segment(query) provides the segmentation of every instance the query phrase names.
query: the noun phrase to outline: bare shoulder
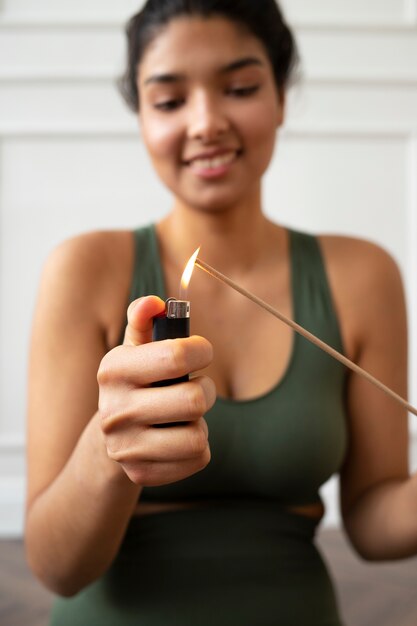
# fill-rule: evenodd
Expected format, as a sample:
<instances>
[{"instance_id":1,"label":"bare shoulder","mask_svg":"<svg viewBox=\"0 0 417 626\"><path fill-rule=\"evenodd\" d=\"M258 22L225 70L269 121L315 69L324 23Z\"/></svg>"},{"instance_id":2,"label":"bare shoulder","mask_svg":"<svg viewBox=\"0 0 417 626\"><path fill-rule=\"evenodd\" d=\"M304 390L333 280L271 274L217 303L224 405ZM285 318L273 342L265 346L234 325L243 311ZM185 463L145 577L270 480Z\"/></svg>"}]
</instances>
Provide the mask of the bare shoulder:
<instances>
[{"instance_id":1,"label":"bare shoulder","mask_svg":"<svg viewBox=\"0 0 417 626\"><path fill-rule=\"evenodd\" d=\"M109 341L112 342L114 330L120 320L120 315L124 315L128 294L133 263L134 246L132 231L93 231L72 237L62 242L51 251L44 265L41 282L39 298L66 317L66 313L70 308L72 323L89 320L93 320L102 327L109 336Z\"/></svg>"},{"instance_id":2,"label":"bare shoulder","mask_svg":"<svg viewBox=\"0 0 417 626\"><path fill-rule=\"evenodd\" d=\"M375 322L378 311L388 312L389 308L396 309L396 313L404 317L404 297L401 273L397 262L389 252L379 245L370 241L358 238L326 234L318 237L325 263L329 281L342 328L345 335L345 343L351 347L352 356L355 351L355 347Z\"/></svg>"},{"instance_id":3,"label":"bare shoulder","mask_svg":"<svg viewBox=\"0 0 417 626\"><path fill-rule=\"evenodd\" d=\"M319 238L328 272L340 280L342 290L344 285L349 288L350 295L361 295L365 291L369 297L388 295L391 290L395 290L402 286L401 272L395 259L387 250L375 243L362 239L350 237L329 235L321 235Z\"/></svg>"},{"instance_id":4,"label":"bare shoulder","mask_svg":"<svg viewBox=\"0 0 417 626\"><path fill-rule=\"evenodd\" d=\"M339 235L330 235L326 234L318 236L322 249L327 261L338 266L340 270L344 269L348 272L356 269L365 265L372 271L376 271L389 269L394 270L398 269L394 258L381 246L375 243L365 239L358 238Z\"/></svg>"},{"instance_id":5,"label":"bare shoulder","mask_svg":"<svg viewBox=\"0 0 417 626\"><path fill-rule=\"evenodd\" d=\"M78 277L82 284L105 273L115 267L114 260L119 259L123 264L123 257L127 263L130 254L129 249L132 243L132 231L93 231L77 235L65 240L53 249L46 262L46 269L49 270L58 265L60 269L64 269L70 272L76 272L83 268L85 273Z\"/></svg>"}]
</instances>

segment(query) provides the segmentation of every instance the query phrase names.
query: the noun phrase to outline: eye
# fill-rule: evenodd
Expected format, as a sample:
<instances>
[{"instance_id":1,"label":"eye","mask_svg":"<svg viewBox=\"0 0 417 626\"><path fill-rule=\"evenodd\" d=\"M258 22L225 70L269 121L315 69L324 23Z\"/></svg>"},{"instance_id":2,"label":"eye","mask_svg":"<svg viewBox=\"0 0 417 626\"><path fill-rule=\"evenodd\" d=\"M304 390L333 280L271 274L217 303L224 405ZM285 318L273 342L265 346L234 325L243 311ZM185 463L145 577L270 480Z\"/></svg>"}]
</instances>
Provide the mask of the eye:
<instances>
[{"instance_id":1,"label":"eye","mask_svg":"<svg viewBox=\"0 0 417 626\"><path fill-rule=\"evenodd\" d=\"M185 101L184 99L169 99L169 100L158 102L154 104L154 108L161 111L170 112L175 110L181 106Z\"/></svg>"},{"instance_id":2,"label":"eye","mask_svg":"<svg viewBox=\"0 0 417 626\"><path fill-rule=\"evenodd\" d=\"M260 87L259 85L250 85L252 86L240 87L232 87L227 90L227 94L241 98L246 97L248 97L259 91Z\"/></svg>"}]
</instances>

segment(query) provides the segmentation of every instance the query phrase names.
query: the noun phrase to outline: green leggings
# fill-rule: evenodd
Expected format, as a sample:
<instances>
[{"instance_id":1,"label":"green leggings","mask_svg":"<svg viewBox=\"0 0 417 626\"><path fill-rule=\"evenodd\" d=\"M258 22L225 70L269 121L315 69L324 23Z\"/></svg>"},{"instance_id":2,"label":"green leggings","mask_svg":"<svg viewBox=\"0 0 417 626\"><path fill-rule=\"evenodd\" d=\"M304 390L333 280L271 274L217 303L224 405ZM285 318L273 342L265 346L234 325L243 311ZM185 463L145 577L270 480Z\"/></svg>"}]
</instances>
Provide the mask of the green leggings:
<instances>
[{"instance_id":1,"label":"green leggings","mask_svg":"<svg viewBox=\"0 0 417 626\"><path fill-rule=\"evenodd\" d=\"M334 591L326 568L313 542L316 524L313 520L286 512L271 503L229 503L189 510L183 510L135 518L130 525L118 556L106 574L71 599L57 598L52 609L50 626L341 626Z\"/></svg>"}]
</instances>

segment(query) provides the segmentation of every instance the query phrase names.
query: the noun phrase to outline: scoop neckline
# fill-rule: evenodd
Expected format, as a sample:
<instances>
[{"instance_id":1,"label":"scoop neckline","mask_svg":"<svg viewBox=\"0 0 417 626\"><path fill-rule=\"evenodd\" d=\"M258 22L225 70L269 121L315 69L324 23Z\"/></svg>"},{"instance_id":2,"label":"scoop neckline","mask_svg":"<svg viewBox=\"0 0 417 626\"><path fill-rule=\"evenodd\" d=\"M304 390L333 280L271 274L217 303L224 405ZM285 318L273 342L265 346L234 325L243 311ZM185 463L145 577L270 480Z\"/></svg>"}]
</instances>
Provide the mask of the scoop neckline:
<instances>
[{"instance_id":1,"label":"scoop neckline","mask_svg":"<svg viewBox=\"0 0 417 626\"><path fill-rule=\"evenodd\" d=\"M293 331L293 339L287 364L282 374L276 383L267 391L257 396L251 398L239 399L229 398L216 394L216 403L231 407L240 407L261 402L266 400L274 394L280 392L283 386L285 385L293 370L298 350L300 337L296 331ZM292 320L299 324L299 310L296 294L295 284L296 280L295 261L295 231L288 227L284 227L287 233L289 245L290 269L290 280L291 294ZM157 263L155 269L163 289L162 294L164 301L167 297L166 288L160 253L159 244L155 222L151 226L153 237L153 244L155 248ZM280 323L278 319L276 323Z\"/></svg>"}]
</instances>

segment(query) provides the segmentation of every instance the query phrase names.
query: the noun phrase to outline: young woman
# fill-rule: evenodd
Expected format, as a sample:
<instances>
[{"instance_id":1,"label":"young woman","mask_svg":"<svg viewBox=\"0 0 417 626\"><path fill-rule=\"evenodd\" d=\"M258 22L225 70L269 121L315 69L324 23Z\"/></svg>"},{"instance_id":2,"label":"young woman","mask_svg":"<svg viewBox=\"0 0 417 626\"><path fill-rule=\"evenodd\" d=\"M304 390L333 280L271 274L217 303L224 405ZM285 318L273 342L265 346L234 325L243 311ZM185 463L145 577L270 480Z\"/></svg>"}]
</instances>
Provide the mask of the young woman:
<instances>
[{"instance_id":1,"label":"young woman","mask_svg":"<svg viewBox=\"0 0 417 626\"><path fill-rule=\"evenodd\" d=\"M52 613L52 625L270 625L337 626L341 623L331 582L314 543L314 533L324 513L318 489L335 472L341 472L341 510L346 531L357 551L366 559L397 559L417 551L417 479L407 473L407 415L398 405L245 299L198 271L191 284L192 338L151 342L152 319L164 310L164 298L178 294L179 277L191 253L202 243L204 259L356 361L402 395L406 395L406 325L401 279L392 258L373 244L349 238L303 234L270 222L263 213L261 186L285 112L285 93L296 59L295 42L274 0L149 0L128 25L129 63L123 84L126 97L139 116L143 138L157 174L173 194L173 210L160 222L133 232L94 232L66 241L53 252L44 270L34 322L30 375L28 434L27 556L34 573L59 596ZM151 383L192 373L191 381L161 388Z\"/></svg>"}]
</instances>

